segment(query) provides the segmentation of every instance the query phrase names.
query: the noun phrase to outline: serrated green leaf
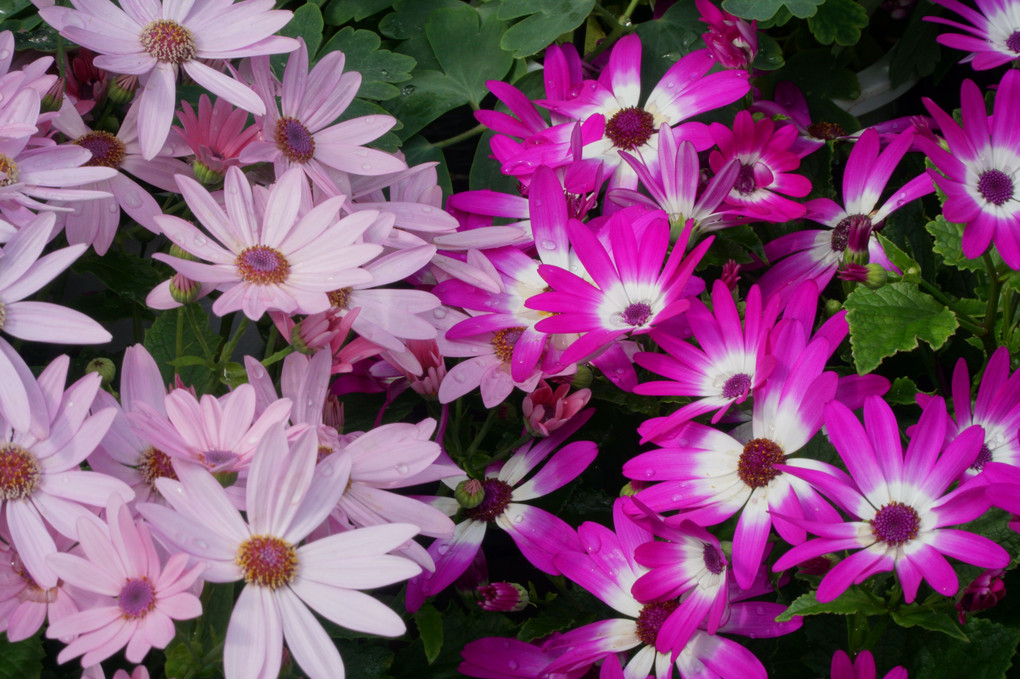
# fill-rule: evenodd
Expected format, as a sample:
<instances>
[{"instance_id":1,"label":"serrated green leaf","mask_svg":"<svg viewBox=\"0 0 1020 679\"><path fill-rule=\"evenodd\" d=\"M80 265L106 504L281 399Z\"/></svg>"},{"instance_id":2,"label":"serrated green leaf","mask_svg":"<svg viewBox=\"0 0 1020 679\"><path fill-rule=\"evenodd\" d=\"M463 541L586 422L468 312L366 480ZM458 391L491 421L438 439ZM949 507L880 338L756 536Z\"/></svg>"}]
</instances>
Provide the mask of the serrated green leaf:
<instances>
[{"instance_id":1,"label":"serrated green leaf","mask_svg":"<svg viewBox=\"0 0 1020 679\"><path fill-rule=\"evenodd\" d=\"M642 47L641 81L650 84L657 82L672 65L687 53L705 46L701 35L704 31L704 23L699 21L700 16L694 3L680 2L670 7L659 20L641 23L636 32L641 37Z\"/></svg>"},{"instance_id":2,"label":"serrated green leaf","mask_svg":"<svg viewBox=\"0 0 1020 679\"><path fill-rule=\"evenodd\" d=\"M980 618L971 618L962 631L971 639L969 643L939 635L929 635L924 637L922 646L914 653L908 668L910 677L923 677L927 679L956 679L963 677L970 679L1000 679L1006 677L1020 639L1020 629L1005 626Z\"/></svg>"},{"instance_id":3,"label":"serrated green leaf","mask_svg":"<svg viewBox=\"0 0 1020 679\"><path fill-rule=\"evenodd\" d=\"M425 28L426 36L443 71L454 86L460 90L469 102L477 106L488 93L486 80L500 80L511 68L514 56L500 48L500 42L506 26L494 13L483 18L479 11L470 6L464 5L460 7L436 10L430 16Z\"/></svg>"},{"instance_id":4,"label":"serrated green leaf","mask_svg":"<svg viewBox=\"0 0 1020 679\"><path fill-rule=\"evenodd\" d=\"M323 17L326 23L333 26L340 26L352 20L359 21L385 9L393 4L393 0L331 0L326 7Z\"/></svg>"},{"instance_id":5,"label":"serrated green leaf","mask_svg":"<svg viewBox=\"0 0 1020 679\"><path fill-rule=\"evenodd\" d=\"M391 38L403 40L411 39L424 34L424 29L432 12L438 9L462 6L461 0L397 0L393 5L394 12L388 14L380 21L379 29L382 34Z\"/></svg>"},{"instance_id":6,"label":"serrated green leaf","mask_svg":"<svg viewBox=\"0 0 1020 679\"><path fill-rule=\"evenodd\" d=\"M515 58L522 58L536 53L555 41L557 37L575 29L583 23L594 6L594 0L502 0L498 13L499 19L508 20L526 17L512 26L504 34L500 43L503 49L513 52Z\"/></svg>"},{"instance_id":7,"label":"serrated green leaf","mask_svg":"<svg viewBox=\"0 0 1020 679\"><path fill-rule=\"evenodd\" d=\"M36 679L40 676L42 669L42 659L46 657L39 634L16 643L7 642L6 634L0 638L0 679Z\"/></svg>"},{"instance_id":8,"label":"serrated green leaf","mask_svg":"<svg viewBox=\"0 0 1020 679\"><path fill-rule=\"evenodd\" d=\"M377 34L368 30L356 30L351 27L345 27L334 35L321 50L323 54L335 51L342 51L345 56L344 71L356 71L362 75L362 81L358 93L359 98L383 100L399 96L400 90L390 83L403 82L409 80L416 63L412 57L380 48L381 40Z\"/></svg>"},{"instance_id":9,"label":"serrated green leaf","mask_svg":"<svg viewBox=\"0 0 1020 679\"><path fill-rule=\"evenodd\" d=\"M873 291L860 285L852 291L845 303L850 331L851 348L858 373L865 374L875 369L885 358L901 351L908 351L917 347L920 338L937 350L956 330L958 323L954 313L930 296L920 291L916 284L897 281Z\"/></svg>"},{"instance_id":10,"label":"serrated green leaf","mask_svg":"<svg viewBox=\"0 0 1020 679\"><path fill-rule=\"evenodd\" d=\"M442 617L437 609L432 604L424 604L414 615L414 619L419 631L424 647L427 660L430 665L435 662L442 649L443 643L443 630Z\"/></svg>"},{"instance_id":11,"label":"serrated green leaf","mask_svg":"<svg viewBox=\"0 0 1020 679\"><path fill-rule=\"evenodd\" d=\"M895 622L902 627L908 628L916 626L941 633L964 642L969 642L967 635L963 633L961 626L951 617L947 613L935 611L917 604L910 604L891 611L890 615Z\"/></svg>"},{"instance_id":12,"label":"serrated green leaf","mask_svg":"<svg viewBox=\"0 0 1020 679\"><path fill-rule=\"evenodd\" d=\"M941 256L945 264L955 268L976 271L985 271L984 262L980 259L969 259L962 252L961 244L964 225L945 221L944 216L938 215L935 220L929 221L924 227L935 239L932 247L935 252ZM993 258L998 257L997 253L993 252Z\"/></svg>"},{"instance_id":13,"label":"serrated green leaf","mask_svg":"<svg viewBox=\"0 0 1020 679\"><path fill-rule=\"evenodd\" d=\"M890 405L911 405L916 403L916 395L921 391L915 383L910 378L904 377L897 377L893 381L889 390L883 397Z\"/></svg>"},{"instance_id":14,"label":"serrated green leaf","mask_svg":"<svg viewBox=\"0 0 1020 679\"><path fill-rule=\"evenodd\" d=\"M172 363L176 357L177 318L179 313L186 313L184 308L160 313L145 333L144 345L159 366L164 382L171 383L175 373ZM195 365L181 368L178 372L185 384L195 386L199 393L203 393L216 383L218 379L206 365ZM204 351L193 326L185 316L182 335L182 355L205 356ZM192 308L206 344L214 351L221 338L209 328L209 318L199 305L195 304Z\"/></svg>"},{"instance_id":15,"label":"serrated green leaf","mask_svg":"<svg viewBox=\"0 0 1020 679\"><path fill-rule=\"evenodd\" d=\"M399 120L403 122L403 128L397 133L401 140L406 140L443 114L468 102L467 97L462 88L443 72L417 69L410 80L401 88L400 95L383 103L385 108Z\"/></svg>"},{"instance_id":16,"label":"serrated green leaf","mask_svg":"<svg viewBox=\"0 0 1020 679\"><path fill-rule=\"evenodd\" d=\"M791 603L789 607L775 619L778 623L791 620L797 616L806 616L830 613L842 615L851 615L859 613L866 615L880 615L886 613L887 609L876 599L857 587L851 587L833 601L823 603L818 601L813 591L799 597Z\"/></svg>"},{"instance_id":17,"label":"serrated green leaf","mask_svg":"<svg viewBox=\"0 0 1020 679\"><path fill-rule=\"evenodd\" d=\"M826 0L723 0L722 9L744 19L764 21L770 19L782 9L785 8L796 17L803 18L814 16L819 7Z\"/></svg>"},{"instance_id":18,"label":"serrated green leaf","mask_svg":"<svg viewBox=\"0 0 1020 679\"><path fill-rule=\"evenodd\" d=\"M879 243L881 244L886 255L894 266L900 270L903 279L908 280L915 280L921 275L920 267L916 261L894 243L880 233L876 233Z\"/></svg>"},{"instance_id":19,"label":"serrated green leaf","mask_svg":"<svg viewBox=\"0 0 1020 679\"><path fill-rule=\"evenodd\" d=\"M90 253L72 265L72 270L78 273L91 273L112 292L145 306L145 299L151 289L168 277L160 274L149 260L113 249L101 256Z\"/></svg>"},{"instance_id":20,"label":"serrated green leaf","mask_svg":"<svg viewBox=\"0 0 1020 679\"><path fill-rule=\"evenodd\" d=\"M868 14L864 7L853 0L825 0L817 9L816 13L807 19L809 29L819 42L826 45L834 43L848 47L854 45L861 39L861 29L868 25Z\"/></svg>"}]
</instances>

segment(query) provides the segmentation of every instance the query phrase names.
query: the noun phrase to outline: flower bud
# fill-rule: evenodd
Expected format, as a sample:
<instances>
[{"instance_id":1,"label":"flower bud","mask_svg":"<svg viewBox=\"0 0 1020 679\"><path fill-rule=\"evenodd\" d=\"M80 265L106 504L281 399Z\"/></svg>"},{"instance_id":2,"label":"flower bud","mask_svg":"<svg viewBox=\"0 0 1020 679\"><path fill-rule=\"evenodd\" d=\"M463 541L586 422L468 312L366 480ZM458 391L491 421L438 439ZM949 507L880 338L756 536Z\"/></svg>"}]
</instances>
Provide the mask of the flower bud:
<instances>
[{"instance_id":1,"label":"flower bud","mask_svg":"<svg viewBox=\"0 0 1020 679\"><path fill-rule=\"evenodd\" d=\"M199 296L201 292L201 284L190 279L177 272L172 278L170 282L170 293L173 300L181 304L187 304L195 301Z\"/></svg>"},{"instance_id":2,"label":"flower bud","mask_svg":"<svg viewBox=\"0 0 1020 679\"><path fill-rule=\"evenodd\" d=\"M98 373L101 377L103 387L104 386L111 384L115 378L116 372L116 366L110 359L103 357L92 359L87 365L85 373Z\"/></svg>"},{"instance_id":3,"label":"flower bud","mask_svg":"<svg viewBox=\"0 0 1020 679\"><path fill-rule=\"evenodd\" d=\"M478 598L478 604L484 611L515 612L523 610L530 601L528 593L520 584L505 582L498 582L487 585L479 586L476 591Z\"/></svg>"},{"instance_id":4,"label":"flower bud","mask_svg":"<svg viewBox=\"0 0 1020 679\"><path fill-rule=\"evenodd\" d=\"M1007 594L1002 577L1006 571L999 569L986 570L967 586L959 601L955 605L958 612L958 618L961 625L966 623L966 613L988 609L993 607Z\"/></svg>"},{"instance_id":5,"label":"flower bud","mask_svg":"<svg viewBox=\"0 0 1020 679\"><path fill-rule=\"evenodd\" d=\"M870 263L866 265L867 273L866 277L863 283L868 289L876 290L885 285L888 280L888 272L880 265L876 263Z\"/></svg>"},{"instance_id":6,"label":"flower bud","mask_svg":"<svg viewBox=\"0 0 1020 679\"><path fill-rule=\"evenodd\" d=\"M466 509L470 509L478 506L484 500L485 494L484 488L482 482L476 479L468 479L459 483L455 490L455 497L461 506Z\"/></svg>"},{"instance_id":7,"label":"flower bud","mask_svg":"<svg viewBox=\"0 0 1020 679\"><path fill-rule=\"evenodd\" d=\"M196 179L201 183L208 186L214 186L220 183L225 175L212 169L196 158L192 164L193 169Z\"/></svg>"},{"instance_id":8,"label":"flower bud","mask_svg":"<svg viewBox=\"0 0 1020 679\"><path fill-rule=\"evenodd\" d=\"M138 80L137 76L131 75L119 75L110 83L107 94L108 98L115 104L125 104L132 101L138 86Z\"/></svg>"},{"instance_id":9,"label":"flower bud","mask_svg":"<svg viewBox=\"0 0 1020 679\"><path fill-rule=\"evenodd\" d=\"M59 77L41 98L41 112L45 113L59 111L62 105L64 97L65 79Z\"/></svg>"},{"instance_id":10,"label":"flower bud","mask_svg":"<svg viewBox=\"0 0 1020 679\"><path fill-rule=\"evenodd\" d=\"M576 389L583 389L588 387L592 384L593 378L593 371L586 365L578 364L576 373L574 375L570 387Z\"/></svg>"}]
</instances>

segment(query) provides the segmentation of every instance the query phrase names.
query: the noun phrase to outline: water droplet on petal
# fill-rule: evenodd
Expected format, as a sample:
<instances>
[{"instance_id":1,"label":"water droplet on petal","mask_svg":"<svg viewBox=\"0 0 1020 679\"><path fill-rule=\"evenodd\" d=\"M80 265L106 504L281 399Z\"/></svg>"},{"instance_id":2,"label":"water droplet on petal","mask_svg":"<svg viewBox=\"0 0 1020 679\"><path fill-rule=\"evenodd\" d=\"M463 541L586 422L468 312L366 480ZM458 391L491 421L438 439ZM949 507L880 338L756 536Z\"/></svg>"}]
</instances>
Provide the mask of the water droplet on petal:
<instances>
[{"instance_id":1,"label":"water droplet on petal","mask_svg":"<svg viewBox=\"0 0 1020 679\"><path fill-rule=\"evenodd\" d=\"M397 464L394 468L397 473L402 475L407 473L408 469L407 465L403 464Z\"/></svg>"},{"instance_id":2,"label":"water droplet on petal","mask_svg":"<svg viewBox=\"0 0 1020 679\"><path fill-rule=\"evenodd\" d=\"M195 540L193 544L199 550L203 551L208 549L208 545L205 541L199 540Z\"/></svg>"},{"instance_id":3,"label":"water droplet on petal","mask_svg":"<svg viewBox=\"0 0 1020 679\"><path fill-rule=\"evenodd\" d=\"M421 212L425 214L429 214L433 212L433 208L429 206L422 206L420 209Z\"/></svg>"},{"instance_id":4,"label":"water droplet on petal","mask_svg":"<svg viewBox=\"0 0 1020 679\"><path fill-rule=\"evenodd\" d=\"M508 661L508 668L512 671L513 671L517 670L519 666L518 662L514 661L515 660L512 660Z\"/></svg>"},{"instance_id":5,"label":"water droplet on petal","mask_svg":"<svg viewBox=\"0 0 1020 679\"><path fill-rule=\"evenodd\" d=\"M439 319L445 318L447 312L445 308L436 308L433 312L434 318Z\"/></svg>"},{"instance_id":6,"label":"water droplet on petal","mask_svg":"<svg viewBox=\"0 0 1020 679\"><path fill-rule=\"evenodd\" d=\"M438 554L444 555L449 552L450 546L444 542L438 545L437 550Z\"/></svg>"},{"instance_id":7,"label":"water droplet on petal","mask_svg":"<svg viewBox=\"0 0 1020 679\"><path fill-rule=\"evenodd\" d=\"M518 524L522 523L524 519L524 515L522 514L515 514L512 519L513 523Z\"/></svg>"},{"instance_id":8,"label":"water droplet on petal","mask_svg":"<svg viewBox=\"0 0 1020 679\"><path fill-rule=\"evenodd\" d=\"M547 250L555 250L555 243L550 240L543 240L540 244L540 248Z\"/></svg>"},{"instance_id":9,"label":"water droplet on petal","mask_svg":"<svg viewBox=\"0 0 1020 679\"><path fill-rule=\"evenodd\" d=\"M369 171L372 169L372 165L368 163L365 163L361 165L361 169L364 171Z\"/></svg>"},{"instance_id":10,"label":"water droplet on petal","mask_svg":"<svg viewBox=\"0 0 1020 679\"><path fill-rule=\"evenodd\" d=\"M645 475L648 478L654 478L654 477L656 473L654 469L650 468L646 470Z\"/></svg>"},{"instance_id":11,"label":"water droplet on petal","mask_svg":"<svg viewBox=\"0 0 1020 679\"><path fill-rule=\"evenodd\" d=\"M208 241L203 235L198 235L193 238L193 244L200 247L205 245Z\"/></svg>"}]
</instances>

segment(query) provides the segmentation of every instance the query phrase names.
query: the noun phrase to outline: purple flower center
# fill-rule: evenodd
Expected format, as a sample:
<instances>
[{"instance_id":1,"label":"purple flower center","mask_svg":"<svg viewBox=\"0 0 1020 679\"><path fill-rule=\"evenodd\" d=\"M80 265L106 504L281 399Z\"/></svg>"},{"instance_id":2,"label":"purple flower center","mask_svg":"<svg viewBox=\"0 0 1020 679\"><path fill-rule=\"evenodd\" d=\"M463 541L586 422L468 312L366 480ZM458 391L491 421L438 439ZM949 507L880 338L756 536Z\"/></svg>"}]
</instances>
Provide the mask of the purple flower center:
<instances>
[{"instance_id":1,"label":"purple flower center","mask_svg":"<svg viewBox=\"0 0 1020 679\"><path fill-rule=\"evenodd\" d=\"M870 521L873 532L877 540L893 546L898 546L910 541L916 537L920 527L920 518L916 511L908 505L893 500L879 509L874 518Z\"/></svg>"},{"instance_id":2,"label":"purple flower center","mask_svg":"<svg viewBox=\"0 0 1020 679\"><path fill-rule=\"evenodd\" d=\"M1006 174L999 170L994 169L986 171L980 175L978 182L978 191L986 201L997 206L1001 206L1009 200L1013 198L1014 192L1014 185L1012 179Z\"/></svg>"},{"instance_id":3,"label":"purple flower center","mask_svg":"<svg viewBox=\"0 0 1020 679\"><path fill-rule=\"evenodd\" d=\"M751 164L741 164L737 177L734 184L734 189L741 194L746 195L755 191L757 185L754 174L754 166Z\"/></svg>"},{"instance_id":4,"label":"purple flower center","mask_svg":"<svg viewBox=\"0 0 1020 679\"><path fill-rule=\"evenodd\" d=\"M654 118L652 114L638 107L630 107L619 111L606 123L605 134L613 143L615 147L624 150L630 150L646 143L654 132Z\"/></svg>"},{"instance_id":5,"label":"purple flower center","mask_svg":"<svg viewBox=\"0 0 1020 679\"><path fill-rule=\"evenodd\" d=\"M245 582L275 589L291 582L297 570L297 558L295 548L287 542L277 537L262 535L255 535L243 542L238 549L235 559L244 576Z\"/></svg>"},{"instance_id":6,"label":"purple flower center","mask_svg":"<svg viewBox=\"0 0 1020 679\"><path fill-rule=\"evenodd\" d=\"M170 457L159 449L150 446L144 450L140 456L138 464L136 468L146 484L156 492L155 480L159 478L167 478L178 480Z\"/></svg>"},{"instance_id":7,"label":"purple flower center","mask_svg":"<svg viewBox=\"0 0 1020 679\"><path fill-rule=\"evenodd\" d=\"M152 585L146 577L127 580L117 597L117 601L124 618L135 619L144 617L155 607L156 601L154 589Z\"/></svg>"},{"instance_id":8,"label":"purple flower center","mask_svg":"<svg viewBox=\"0 0 1020 679\"><path fill-rule=\"evenodd\" d=\"M16 162L7 155L0 153L0 187L10 186L18 182L20 178L20 171Z\"/></svg>"},{"instance_id":9,"label":"purple flower center","mask_svg":"<svg viewBox=\"0 0 1020 679\"><path fill-rule=\"evenodd\" d=\"M491 343L494 348L494 353L503 363L509 363L511 359L514 347L524 331L525 327L515 327L500 330L494 333Z\"/></svg>"},{"instance_id":10,"label":"purple flower center","mask_svg":"<svg viewBox=\"0 0 1020 679\"><path fill-rule=\"evenodd\" d=\"M1020 54L1020 31L1015 31L1006 39L1006 45L1012 52Z\"/></svg>"},{"instance_id":11,"label":"purple flower center","mask_svg":"<svg viewBox=\"0 0 1020 679\"><path fill-rule=\"evenodd\" d=\"M863 229L869 229L868 234L870 236L871 219L866 215L857 214L848 216L841 220L832 231L830 245L833 252L841 252L845 251L851 239L851 232Z\"/></svg>"},{"instance_id":12,"label":"purple flower center","mask_svg":"<svg viewBox=\"0 0 1020 679\"><path fill-rule=\"evenodd\" d=\"M14 443L8 443L0 446L0 500L16 500L30 496L38 486L41 474L39 465L35 457L25 449Z\"/></svg>"},{"instance_id":13,"label":"purple flower center","mask_svg":"<svg viewBox=\"0 0 1020 679\"><path fill-rule=\"evenodd\" d=\"M259 245L247 248L240 253L235 261L239 276L246 282L257 285L279 284L285 281L289 272L290 266L284 256L278 250L265 246Z\"/></svg>"},{"instance_id":14,"label":"purple flower center","mask_svg":"<svg viewBox=\"0 0 1020 679\"><path fill-rule=\"evenodd\" d=\"M983 444L979 453L975 460L969 468L980 471L986 464L992 460L992 453L987 444Z\"/></svg>"},{"instance_id":15,"label":"purple flower center","mask_svg":"<svg viewBox=\"0 0 1020 679\"><path fill-rule=\"evenodd\" d=\"M751 488L757 488L766 486L782 472L775 469L773 465L780 464L784 461L783 450L778 444L769 439L763 438L757 438L751 440L746 444L738 462L737 474L740 479Z\"/></svg>"},{"instance_id":16,"label":"purple flower center","mask_svg":"<svg viewBox=\"0 0 1020 679\"><path fill-rule=\"evenodd\" d=\"M484 496L481 502L475 507L464 510L464 516L470 519L486 522L492 522L503 513L510 502L512 493L511 485L497 478L489 477L482 482Z\"/></svg>"},{"instance_id":17,"label":"purple flower center","mask_svg":"<svg viewBox=\"0 0 1020 679\"><path fill-rule=\"evenodd\" d=\"M125 156L125 147L122 141L111 133L100 131L94 131L81 136L72 142L89 150L93 158L85 164L88 166L98 166L114 168L119 168Z\"/></svg>"},{"instance_id":18,"label":"purple flower center","mask_svg":"<svg viewBox=\"0 0 1020 679\"><path fill-rule=\"evenodd\" d=\"M652 314L651 306L642 302L629 304L621 314L622 321L628 325L637 327L642 326L646 323Z\"/></svg>"},{"instance_id":19,"label":"purple flower center","mask_svg":"<svg viewBox=\"0 0 1020 679\"><path fill-rule=\"evenodd\" d=\"M162 19L148 23L142 30L139 40L146 51L159 61L174 64L180 64L196 57L196 44L192 33L186 28L171 20Z\"/></svg>"},{"instance_id":20,"label":"purple flower center","mask_svg":"<svg viewBox=\"0 0 1020 679\"><path fill-rule=\"evenodd\" d=\"M751 385L751 377L744 373L738 373L729 378L724 385L722 391L723 398L732 399L746 397Z\"/></svg>"},{"instance_id":21,"label":"purple flower center","mask_svg":"<svg viewBox=\"0 0 1020 679\"><path fill-rule=\"evenodd\" d=\"M277 146L289 160L299 163L305 163L313 157L315 149L314 139L306 126L293 117L281 117L276 124L275 139Z\"/></svg>"},{"instance_id":22,"label":"purple flower center","mask_svg":"<svg viewBox=\"0 0 1020 679\"><path fill-rule=\"evenodd\" d=\"M661 626L679 605L679 600L673 600L648 603L643 606L636 623L638 637L645 645L654 646Z\"/></svg>"},{"instance_id":23,"label":"purple flower center","mask_svg":"<svg viewBox=\"0 0 1020 679\"><path fill-rule=\"evenodd\" d=\"M703 543L703 556L706 569L713 574L718 575L723 571L726 565L726 561L721 551L713 545L709 543Z\"/></svg>"}]
</instances>

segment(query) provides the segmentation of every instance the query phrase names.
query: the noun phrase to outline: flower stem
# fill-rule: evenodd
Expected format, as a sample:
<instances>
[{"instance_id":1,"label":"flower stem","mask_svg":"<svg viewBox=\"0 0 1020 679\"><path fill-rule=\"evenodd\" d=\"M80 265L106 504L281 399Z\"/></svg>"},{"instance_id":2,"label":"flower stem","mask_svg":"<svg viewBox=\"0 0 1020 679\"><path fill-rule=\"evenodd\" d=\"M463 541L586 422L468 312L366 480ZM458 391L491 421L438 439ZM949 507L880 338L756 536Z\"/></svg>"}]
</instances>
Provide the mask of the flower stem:
<instances>
[{"instance_id":1,"label":"flower stem","mask_svg":"<svg viewBox=\"0 0 1020 679\"><path fill-rule=\"evenodd\" d=\"M247 329L249 322L248 316L242 316L242 317L237 330L224 347L220 355L220 362L226 362L233 353L241 337Z\"/></svg>"},{"instance_id":2,"label":"flower stem","mask_svg":"<svg viewBox=\"0 0 1020 679\"><path fill-rule=\"evenodd\" d=\"M441 149L453 145L471 138L480 134L487 129L485 125L479 124L474 127L466 131L449 138L430 144L430 148Z\"/></svg>"},{"instance_id":3,"label":"flower stem","mask_svg":"<svg viewBox=\"0 0 1020 679\"><path fill-rule=\"evenodd\" d=\"M986 352L990 357L997 347L994 337L994 333L999 301L1000 291L999 275L988 251L981 255L986 267L988 279L988 298L983 327L984 332L982 339Z\"/></svg>"}]
</instances>

